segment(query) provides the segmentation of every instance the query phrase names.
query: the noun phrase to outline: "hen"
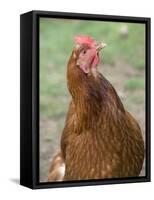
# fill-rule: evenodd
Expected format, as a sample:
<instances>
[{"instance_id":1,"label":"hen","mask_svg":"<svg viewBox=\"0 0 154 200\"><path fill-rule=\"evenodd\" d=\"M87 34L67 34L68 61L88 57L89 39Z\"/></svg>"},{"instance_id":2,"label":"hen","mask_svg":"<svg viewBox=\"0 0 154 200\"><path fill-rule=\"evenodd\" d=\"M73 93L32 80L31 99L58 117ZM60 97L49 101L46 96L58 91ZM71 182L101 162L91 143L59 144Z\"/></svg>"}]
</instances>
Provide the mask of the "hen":
<instances>
[{"instance_id":1,"label":"hen","mask_svg":"<svg viewBox=\"0 0 154 200\"><path fill-rule=\"evenodd\" d=\"M75 41L76 45L72 52L71 56L68 62L67 71L67 78L68 88L72 98L70 103L64 128L61 139L61 151L53 158L49 172L48 181L73 180L96 179L128 177L134 177L139 176L143 164L144 156L144 144L140 127L137 122L130 113L126 111L114 88L104 76L96 69L100 61L99 56L99 52L106 44L97 44L93 38L86 36L76 36Z\"/></svg>"}]
</instances>

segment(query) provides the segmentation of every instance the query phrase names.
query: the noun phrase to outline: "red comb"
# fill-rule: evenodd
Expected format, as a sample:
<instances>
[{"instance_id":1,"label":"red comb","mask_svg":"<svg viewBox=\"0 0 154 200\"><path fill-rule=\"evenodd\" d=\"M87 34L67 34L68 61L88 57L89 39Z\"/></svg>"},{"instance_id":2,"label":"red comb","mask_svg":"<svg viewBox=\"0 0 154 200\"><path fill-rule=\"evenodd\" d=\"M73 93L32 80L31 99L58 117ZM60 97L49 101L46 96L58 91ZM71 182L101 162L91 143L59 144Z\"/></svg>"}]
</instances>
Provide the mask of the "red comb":
<instances>
[{"instance_id":1,"label":"red comb","mask_svg":"<svg viewBox=\"0 0 154 200\"><path fill-rule=\"evenodd\" d=\"M97 43L96 42L92 37L88 36L78 35L80 36L75 36L75 43L81 45L82 44L86 44L91 47L91 46L95 46Z\"/></svg>"}]
</instances>

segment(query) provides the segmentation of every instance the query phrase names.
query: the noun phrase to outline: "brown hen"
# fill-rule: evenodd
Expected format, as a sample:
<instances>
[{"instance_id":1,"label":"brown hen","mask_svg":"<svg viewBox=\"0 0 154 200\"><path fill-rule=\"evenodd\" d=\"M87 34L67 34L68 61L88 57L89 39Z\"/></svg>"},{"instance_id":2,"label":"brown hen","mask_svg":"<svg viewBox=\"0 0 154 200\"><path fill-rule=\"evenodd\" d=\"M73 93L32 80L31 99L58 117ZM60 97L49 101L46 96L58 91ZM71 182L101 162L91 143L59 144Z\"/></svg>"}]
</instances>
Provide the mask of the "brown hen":
<instances>
[{"instance_id":1,"label":"brown hen","mask_svg":"<svg viewBox=\"0 0 154 200\"><path fill-rule=\"evenodd\" d=\"M102 74L97 71L97 66L99 62L99 50L105 46L104 44L97 44L92 38L85 36L78 36L76 39L76 46L74 49L68 62L67 75L68 88L72 98L68 111L66 121L61 140L61 148L60 153L57 154L52 161L50 170L49 172L48 181L71 180L100 179L109 178L132 177L139 176L143 164L144 156L144 144L140 127L137 122L130 113L126 111L121 101L112 85L109 82Z\"/></svg>"}]
</instances>

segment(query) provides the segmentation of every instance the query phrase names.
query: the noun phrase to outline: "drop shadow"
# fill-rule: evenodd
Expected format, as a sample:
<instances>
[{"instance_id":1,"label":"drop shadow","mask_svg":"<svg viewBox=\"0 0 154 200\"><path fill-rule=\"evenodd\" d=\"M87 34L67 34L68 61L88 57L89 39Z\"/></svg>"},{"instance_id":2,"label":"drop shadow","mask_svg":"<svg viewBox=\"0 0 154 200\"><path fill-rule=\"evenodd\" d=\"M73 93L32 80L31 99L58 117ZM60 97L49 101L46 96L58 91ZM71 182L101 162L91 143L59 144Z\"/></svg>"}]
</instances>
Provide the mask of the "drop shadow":
<instances>
[{"instance_id":1,"label":"drop shadow","mask_svg":"<svg viewBox=\"0 0 154 200\"><path fill-rule=\"evenodd\" d=\"M18 185L20 185L20 179L16 178L10 178L10 181Z\"/></svg>"}]
</instances>

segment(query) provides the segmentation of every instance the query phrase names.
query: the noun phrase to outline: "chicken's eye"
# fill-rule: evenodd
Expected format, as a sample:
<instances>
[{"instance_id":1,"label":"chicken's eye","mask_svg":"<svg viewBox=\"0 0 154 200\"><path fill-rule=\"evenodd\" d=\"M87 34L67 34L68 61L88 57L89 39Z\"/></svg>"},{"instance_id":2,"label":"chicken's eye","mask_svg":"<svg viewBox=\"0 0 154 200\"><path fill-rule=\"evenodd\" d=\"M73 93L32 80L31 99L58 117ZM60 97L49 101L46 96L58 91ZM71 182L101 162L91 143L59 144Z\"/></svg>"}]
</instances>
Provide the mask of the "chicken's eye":
<instances>
[{"instance_id":1,"label":"chicken's eye","mask_svg":"<svg viewBox=\"0 0 154 200\"><path fill-rule=\"evenodd\" d=\"M83 49L82 54L86 54L86 50L84 50Z\"/></svg>"}]
</instances>

